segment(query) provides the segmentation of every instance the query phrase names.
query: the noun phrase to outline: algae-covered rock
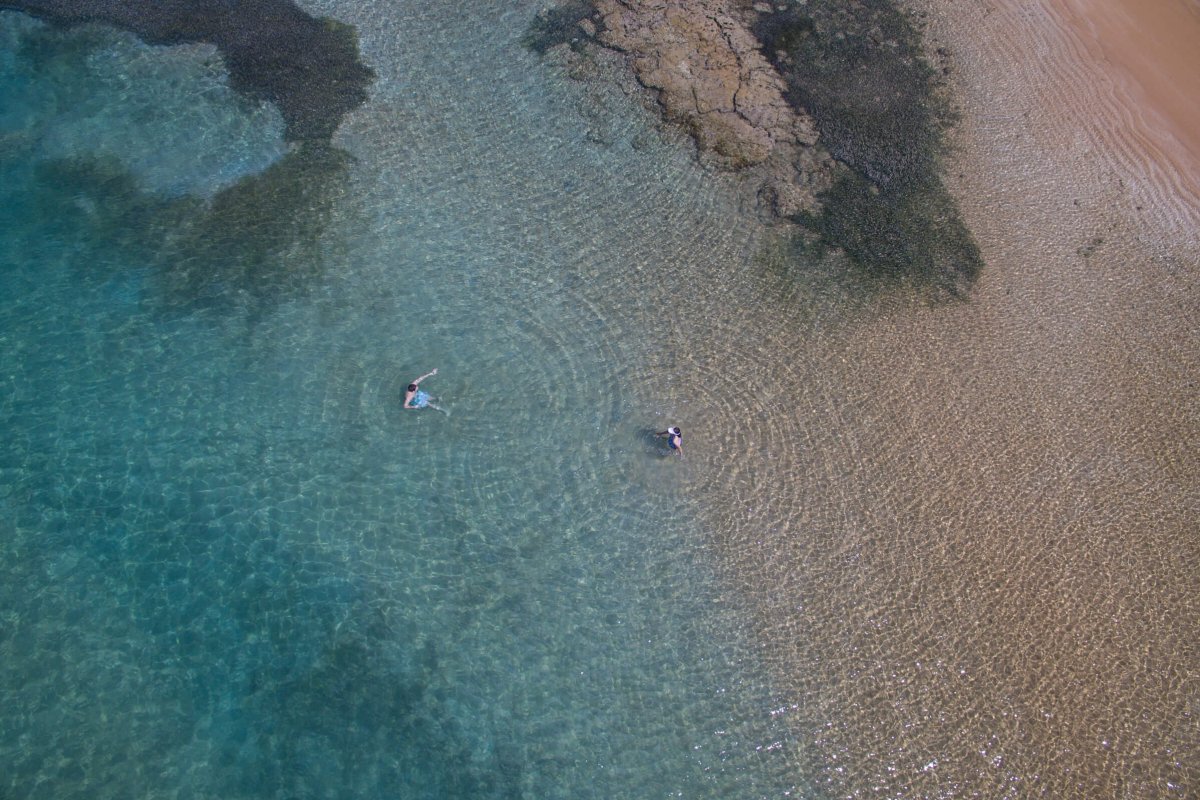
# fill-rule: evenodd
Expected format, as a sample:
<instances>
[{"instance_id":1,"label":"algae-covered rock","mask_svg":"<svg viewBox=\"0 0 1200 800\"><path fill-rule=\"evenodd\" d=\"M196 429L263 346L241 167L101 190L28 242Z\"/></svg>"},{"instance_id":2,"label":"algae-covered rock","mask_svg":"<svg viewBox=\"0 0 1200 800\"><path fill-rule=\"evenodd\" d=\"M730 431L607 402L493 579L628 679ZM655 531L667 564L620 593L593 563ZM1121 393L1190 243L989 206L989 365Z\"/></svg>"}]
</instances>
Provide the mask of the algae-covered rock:
<instances>
[{"instance_id":1,"label":"algae-covered rock","mask_svg":"<svg viewBox=\"0 0 1200 800\"><path fill-rule=\"evenodd\" d=\"M540 15L529 44L542 53L561 43L581 52L591 42L624 54L639 82L655 92L664 116L685 128L695 140L702 160L740 173L755 186L760 208L804 227L875 278L932 286L961 295L983 267L979 252L940 179L943 132L953 119L939 93L938 76L921 57L919 32L893 2L886 0L795 0L772 3L737 0L570 0Z\"/></svg>"},{"instance_id":2,"label":"algae-covered rock","mask_svg":"<svg viewBox=\"0 0 1200 800\"><path fill-rule=\"evenodd\" d=\"M558 45L567 45L575 52L584 51L589 43L624 55L639 83L653 93L663 116L691 134L702 160L723 169L740 171L768 213L785 217L813 209L817 192L831 184L831 161L817 145L818 136L812 119L786 101L786 84L764 56L749 24L748 7L724 0L568 0L540 14L525 42L542 55Z\"/></svg>"},{"instance_id":3,"label":"algae-covered rock","mask_svg":"<svg viewBox=\"0 0 1200 800\"><path fill-rule=\"evenodd\" d=\"M940 178L944 130L952 121L950 109L939 93L938 77L921 56L919 32L894 3L882 0L780 4L761 14L754 29L766 53L788 83L787 99L812 113L824 147L845 167L837 182L820 194L821 210L797 215L797 221L819 234L827 245L842 248L855 263L877 278L926 284L961 295L983 268L980 253Z\"/></svg>"}]
</instances>

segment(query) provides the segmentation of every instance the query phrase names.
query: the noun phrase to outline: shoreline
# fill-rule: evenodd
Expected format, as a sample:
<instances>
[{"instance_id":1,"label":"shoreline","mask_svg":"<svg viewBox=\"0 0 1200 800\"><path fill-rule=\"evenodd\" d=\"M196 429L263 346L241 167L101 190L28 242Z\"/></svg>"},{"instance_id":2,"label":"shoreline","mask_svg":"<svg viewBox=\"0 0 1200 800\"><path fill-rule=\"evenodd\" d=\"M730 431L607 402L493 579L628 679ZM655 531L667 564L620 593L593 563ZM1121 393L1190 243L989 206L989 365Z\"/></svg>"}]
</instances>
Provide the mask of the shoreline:
<instances>
[{"instance_id":1,"label":"shoreline","mask_svg":"<svg viewBox=\"0 0 1200 800\"><path fill-rule=\"evenodd\" d=\"M1093 75L1111 96L1113 114L1096 115L1102 106L1078 108L1100 145L1109 142L1123 147L1134 161L1130 167L1142 166L1156 173L1152 178L1178 193L1184 215L1192 226L1200 224L1200 107L1195 103L1200 94L1200 3L1190 0L1122 0L1116 3L1090 0L1048 0L1046 11L1057 19L1094 70ZM1131 191L1138 197L1140 187L1135 184Z\"/></svg>"},{"instance_id":2,"label":"shoreline","mask_svg":"<svg viewBox=\"0 0 1200 800\"><path fill-rule=\"evenodd\" d=\"M1099 3L1092 0L1038 0L1034 3L997 0L978 10L940 10L928 3L928 18L940 20L940 35L948 37L953 53L964 49L948 29L972 25L991 41L977 44L977 112L989 134L1006 124L1020 127L1036 146L1036 158L1049 171L1038 180L1053 180L1060 188L1081 191L1080 203L1086 204L1086 196L1105 198L1104 216L1118 215L1136 228L1152 228L1166 239L1194 247L1200 242L1200 109L1190 100L1200 93L1200 51L1193 46L1200 37L1200 6L1192 0L1154 0L1150 3Z\"/></svg>"},{"instance_id":3,"label":"shoreline","mask_svg":"<svg viewBox=\"0 0 1200 800\"><path fill-rule=\"evenodd\" d=\"M615 54L656 103L660 118L691 135L699 163L736 176L759 219L793 231L792 249L799 257L837 255L881 290L918 287L939 298L965 298L982 268L979 251L944 185L941 155L951 117L933 60L923 55L920 34L900 5L891 0L856 3L848 7L711 0L689 6L684 0L567 0L538 14L524 43L544 58L555 47L579 64L601 51Z\"/></svg>"},{"instance_id":4,"label":"shoreline","mask_svg":"<svg viewBox=\"0 0 1200 800\"><path fill-rule=\"evenodd\" d=\"M572 228L597 218L594 193L563 196L562 181L516 171L523 159L494 159L469 121L488 101L485 90L436 107L436 125L370 106L355 116L375 154L362 163L383 173L378 188L452 186L429 196L435 216L401 203L377 206L409 228L382 236L396 248L385 252L368 236L346 261L374 266L376 255L434 255L415 262L414 287L473 256L486 266L532 248L525 232L532 220L563 236L539 243L507 284L462 277L486 309L487 290L544 285L542 266L562 252L602 253L612 230L646 237L619 286L644 298L618 314L593 295L593 255L582 257L560 285L592 331L609 324L646 367L628 379L629 407L650 399L683 420L700 446L685 460L684 489L714 503L721 562L766 669L773 670L771 722L794 733L771 758L792 758L796 774L831 795L1003 796L1006 791L1049 796L1163 796L1172 781L1193 793L1194 777L1171 762L1197 763L1196 725L1185 715L1197 686L1188 646L1200 629L1193 585L1200 554L1192 487L1198 485L1194 376L1200 372L1194 332L1195 270L1178 240L1146 225L1112 168L1096 161L1096 144L1034 97L1041 74L1010 69L1025 61L1020 17L1008 29L958 5L933 13L932 29L950 43L951 78L964 110L946 175L988 263L968 301L930 306L887 295L853 319L825 295L806 308L792 294L767 292L756 267L722 271L712 282L690 264L638 259L685 250L677 221L657 207L694 195L701 179L648 185L647 222L627 225L626 175L611 184L608 227ZM531 319L511 346L555 357L556 373L523 356L472 360L512 368L515 385L606 363L605 351L572 356L563 330L544 326L531 298L500 316ZM344 423L361 426L359 374L391 357L345 364L335 392L314 393L311 419L325 419L326 403L349 397ZM391 290L379 298L381 312L408 320L415 305L438 336L456 337L455 318ZM479 250L460 247L444 222L471 208L503 209L472 237ZM499 708L540 711L536 671L528 689L517 681ZM227 263L234 277L242 259L214 235L196 264ZM702 753L717 770L729 768L721 749L759 729L740 717L731 737ZM213 221L245 219L248 239L272 219L232 205ZM692 235L720 251L727 209ZM457 147L477 157L478 177L432 164L460 157ZM437 509L449 521L472 530L476 521L449 502ZM426 506L415 492L394 511L406 520ZM602 529L598 511L579 520L578 539ZM698 547L681 527L659 546ZM462 472L439 464L436 474L452 489ZM316 348L332 365L347 341ZM479 630L507 638L481 611ZM554 609L562 594L548 593L534 609ZM448 727L463 714L435 705ZM337 498L341 471L321 485ZM362 518L384 550L384 528ZM302 317L293 343L313 335ZM402 237L439 243L408 250ZM371 301L377 282L365 279L361 296ZM520 433L522 416L498 415ZM329 303L317 303L312 320L325 319ZM537 559L519 559L537 581ZM534 507L514 491L514 508ZM352 498L371 497L364 480ZM404 136L408 123L428 138Z\"/></svg>"},{"instance_id":5,"label":"shoreline","mask_svg":"<svg viewBox=\"0 0 1200 800\"><path fill-rule=\"evenodd\" d=\"M874 297L865 306L826 320L783 304L775 322L747 321L742 334L757 345L722 363L726 380L763 405L759 417L734 403L711 412L720 454L703 488L712 498L737 485L737 502L708 508L728 582L754 611L750 624L776 682L780 714L796 735L796 769L831 795L942 796L1153 797L1195 794L1198 728L1187 712L1196 691L1194 647L1200 620L1193 584L1200 561L1200 524L1192 487L1200 484L1195 376L1200 373L1200 274L1196 231L1185 228L1178 195L1145 193L1128 164L1152 163L1152 155L1118 159L1103 127L1090 132L1076 111L1092 110L1091 124L1108 119L1086 49L1062 50L1054 16L1024 6L911 0L904 5L921 19L927 58L943 67L959 121L950 131L944 176L987 264L964 303L937 304L898 294Z\"/></svg>"}]
</instances>

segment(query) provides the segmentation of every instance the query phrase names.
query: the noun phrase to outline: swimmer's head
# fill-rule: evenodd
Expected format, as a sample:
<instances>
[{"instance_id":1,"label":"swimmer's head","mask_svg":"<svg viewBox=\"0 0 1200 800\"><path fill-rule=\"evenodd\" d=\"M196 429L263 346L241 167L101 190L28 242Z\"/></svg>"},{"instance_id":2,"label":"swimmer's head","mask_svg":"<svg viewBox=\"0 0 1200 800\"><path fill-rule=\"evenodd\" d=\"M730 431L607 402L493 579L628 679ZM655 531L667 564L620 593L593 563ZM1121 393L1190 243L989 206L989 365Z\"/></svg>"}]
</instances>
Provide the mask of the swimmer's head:
<instances>
[{"instance_id":1,"label":"swimmer's head","mask_svg":"<svg viewBox=\"0 0 1200 800\"><path fill-rule=\"evenodd\" d=\"M407 388L407 391L417 391L418 389L418 385L414 383L410 383Z\"/></svg>"}]
</instances>

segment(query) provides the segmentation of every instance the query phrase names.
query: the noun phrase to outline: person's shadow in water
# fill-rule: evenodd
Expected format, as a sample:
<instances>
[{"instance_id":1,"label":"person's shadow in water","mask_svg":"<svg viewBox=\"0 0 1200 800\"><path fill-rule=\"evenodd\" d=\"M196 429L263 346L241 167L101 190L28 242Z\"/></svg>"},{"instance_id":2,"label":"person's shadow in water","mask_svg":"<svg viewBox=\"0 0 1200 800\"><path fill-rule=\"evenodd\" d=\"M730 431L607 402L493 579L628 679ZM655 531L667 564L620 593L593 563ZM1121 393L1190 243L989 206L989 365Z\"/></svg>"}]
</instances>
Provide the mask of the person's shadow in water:
<instances>
[{"instance_id":1,"label":"person's shadow in water","mask_svg":"<svg viewBox=\"0 0 1200 800\"><path fill-rule=\"evenodd\" d=\"M658 431L653 428L641 428L638 432L637 437L647 455L658 458L662 458L671 455L672 452L666 444L666 440L657 436Z\"/></svg>"}]
</instances>

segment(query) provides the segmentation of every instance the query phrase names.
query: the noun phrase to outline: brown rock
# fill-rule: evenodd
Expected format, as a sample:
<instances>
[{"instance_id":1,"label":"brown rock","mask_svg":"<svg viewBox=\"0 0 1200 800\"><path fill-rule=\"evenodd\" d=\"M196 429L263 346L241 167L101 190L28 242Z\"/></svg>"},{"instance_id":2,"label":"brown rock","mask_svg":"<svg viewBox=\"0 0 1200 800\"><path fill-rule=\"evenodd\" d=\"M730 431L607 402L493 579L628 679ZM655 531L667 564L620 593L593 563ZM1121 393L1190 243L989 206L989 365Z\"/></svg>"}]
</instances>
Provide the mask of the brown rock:
<instances>
[{"instance_id":1,"label":"brown rock","mask_svg":"<svg viewBox=\"0 0 1200 800\"><path fill-rule=\"evenodd\" d=\"M598 43L626 54L640 83L656 91L664 114L691 132L703 157L727 168L748 170L762 185L759 198L774 214L787 215L814 207L816 191L824 187L820 177L796 171L798 166L827 171L827 158L803 151L817 145L814 121L792 108L784 98L785 82L764 56L743 14L750 14L738 0L595 0Z\"/></svg>"}]
</instances>

